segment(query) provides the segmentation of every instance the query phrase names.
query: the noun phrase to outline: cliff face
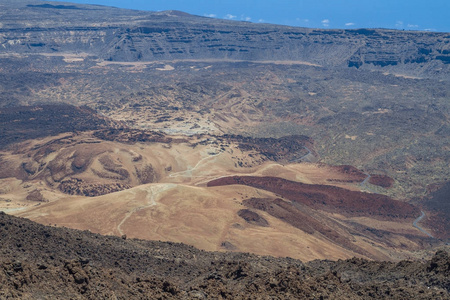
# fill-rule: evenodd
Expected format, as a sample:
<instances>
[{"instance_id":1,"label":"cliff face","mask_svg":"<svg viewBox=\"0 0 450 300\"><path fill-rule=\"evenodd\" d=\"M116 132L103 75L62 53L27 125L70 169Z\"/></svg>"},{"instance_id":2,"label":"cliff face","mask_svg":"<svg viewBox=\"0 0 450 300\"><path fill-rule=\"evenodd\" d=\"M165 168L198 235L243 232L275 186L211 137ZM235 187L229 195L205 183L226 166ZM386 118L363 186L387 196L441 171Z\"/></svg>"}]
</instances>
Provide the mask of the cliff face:
<instances>
[{"instance_id":1,"label":"cliff face","mask_svg":"<svg viewBox=\"0 0 450 300\"><path fill-rule=\"evenodd\" d=\"M0 53L43 54L53 54L68 52L81 52L110 61L141 61L193 59L232 60L276 60L300 61L329 67L333 66L377 69L396 70L423 77L432 76L448 77L450 61L450 33L415 32L375 29L337 30L322 30L221 20L200 17L174 11L158 12L145 12L95 6L64 4L44 4L34 1L3 1L6 3L0 13Z\"/></svg>"}]
</instances>

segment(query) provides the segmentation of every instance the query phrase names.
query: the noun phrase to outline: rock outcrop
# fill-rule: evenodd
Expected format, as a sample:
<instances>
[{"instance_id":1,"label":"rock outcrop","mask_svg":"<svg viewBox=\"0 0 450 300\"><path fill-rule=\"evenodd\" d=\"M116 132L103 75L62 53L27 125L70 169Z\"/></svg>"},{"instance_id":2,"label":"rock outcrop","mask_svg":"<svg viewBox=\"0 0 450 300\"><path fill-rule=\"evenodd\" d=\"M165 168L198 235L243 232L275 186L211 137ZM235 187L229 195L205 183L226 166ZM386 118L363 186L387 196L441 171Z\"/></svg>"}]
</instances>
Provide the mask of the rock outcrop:
<instances>
[{"instance_id":1,"label":"rock outcrop","mask_svg":"<svg viewBox=\"0 0 450 300\"><path fill-rule=\"evenodd\" d=\"M149 61L183 59L226 59L255 61L276 60L301 61L326 66L340 66L359 68L397 70L423 76L439 76L448 72L450 64L449 34L375 29L339 30L322 30L213 19L173 11L161 12L146 12L96 6L63 4L59 5L44 5L37 1L10 1L0 14L3 21L0 30L0 53L47 54L53 55L66 52L81 52L110 61ZM26 24L19 21L21 17L27 20ZM16 20L18 10L21 15ZM443 69L436 73L437 68ZM66 18L70 14L70 21Z\"/></svg>"},{"instance_id":2,"label":"rock outcrop","mask_svg":"<svg viewBox=\"0 0 450 300\"><path fill-rule=\"evenodd\" d=\"M263 299L267 298L288 299L379 299L383 298L432 299L448 299L450 295L450 261L448 252L440 250L429 262L403 261L398 263L369 261L357 258L343 261L316 261L306 264L294 259L265 257L239 253L204 252L182 244L123 239L119 237L103 236L86 232L40 225L27 220L0 213L0 299L85 299L116 298L139 299Z\"/></svg>"}]
</instances>

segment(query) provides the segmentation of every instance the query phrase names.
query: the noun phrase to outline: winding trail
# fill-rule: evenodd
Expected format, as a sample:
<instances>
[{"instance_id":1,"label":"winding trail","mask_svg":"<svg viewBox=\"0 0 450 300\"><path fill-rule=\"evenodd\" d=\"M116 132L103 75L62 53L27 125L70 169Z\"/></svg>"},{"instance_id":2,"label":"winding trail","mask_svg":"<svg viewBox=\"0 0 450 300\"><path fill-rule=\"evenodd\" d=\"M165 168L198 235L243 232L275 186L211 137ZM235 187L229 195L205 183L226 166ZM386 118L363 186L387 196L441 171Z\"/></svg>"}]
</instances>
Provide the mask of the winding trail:
<instances>
[{"instance_id":1,"label":"winding trail","mask_svg":"<svg viewBox=\"0 0 450 300\"><path fill-rule=\"evenodd\" d=\"M182 171L170 174L169 175L168 177L172 178L177 177L192 177L190 178L199 177L207 177L205 176L193 176L192 173L196 169L198 168L203 161L213 158L220 155L222 153L220 152L209 156L205 157L198 161L196 165L192 168Z\"/></svg>"},{"instance_id":2,"label":"winding trail","mask_svg":"<svg viewBox=\"0 0 450 300\"><path fill-rule=\"evenodd\" d=\"M122 220L117 227L117 229L120 235L124 235L124 233L121 228L121 227L126 220L134 213L139 210L141 209L139 207L134 209L133 210L126 214L126 215Z\"/></svg>"},{"instance_id":3,"label":"winding trail","mask_svg":"<svg viewBox=\"0 0 450 300\"><path fill-rule=\"evenodd\" d=\"M305 150L306 149L308 152L308 153L297 159L295 159L291 161L290 162L290 163L294 163L299 162L306 158L307 156L312 155L313 157L311 150L305 146L303 146Z\"/></svg>"},{"instance_id":4,"label":"winding trail","mask_svg":"<svg viewBox=\"0 0 450 300\"><path fill-rule=\"evenodd\" d=\"M363 173L367 176L360 184L360 186L365 189L371 193L375 193L376 195L376 192L370 188L367 184L367 183L370 179L371 177L371 175L367 173Z\"/></svg>"},{"instance_id":5,"label":"winding trail","mask_svg":"<svg viewBox=\"0 0 450 300\"><path fill-rule=\"evenodd\" d=\"M126 214L122 221L118 224L117 229L120 235L124 235L124 233L121 228L122 226L127 220L129 218L136 212L143 209L149 208L153 206L157 205L156 198L158 196L163 192L177 186L174 184L156 184L158 185L153 185L149 187L150 188L146 190L147 193L146 197L147 203L148 204L140 206L136 207ZM136 193L133 194L136 196Z\"/></svg>"},{"instance_id":6,"label":"winding trail","mask_svg":"<svg viewBox=\"0 0 450 300\"><path fill-rule=\"evenodd\" d=\"M421 216L420 216L413 222L413 226L418 229L423 233L430 237L431 238L435 238L432 235L418 225L418 221L419 222L426 216L424 212L425 211L421 211Z\"/></svg>"},{"instance_id":7,"label":"winding trail","mask_svg":"<svg viewBox=\"0 0 450 300\"><path fill-rule=\"evenodd\" d=\"M219 153L221 152L205 157L199 161L197 163L193 168L183 171L175 173L169 175L169 177L201 177L205 178L210 177L215 177L213 176L192 176L192 172L204 161L212 158L221 154ZM417 224L427 215L421 210L421 216L414 220L413 226L429 237L434 238L433 236ZM371 193L377 194L377 192L372 189L368 186L368 182L372 176L364 171L366 178L359 184L362 188ZM137 207L125 217L119 225L118 229L121 235L122 233L120 227L134 212L145 207ZM309 152L297 159L289 162L293 163L300 162L308 156L312 154L311 150L305 146L303 147ZM230 175L221 176L216 178L228 177ZM210 178L205 181L211 180Z\"/></svg>"},{"instance_id":8,"label":"winding trail","mask_svg":"<svg viewBox=\"0 0 450 300\"><path fill-rule=\"evenodd\" d=\"M413 227L417 228L419 230L426 235L431 238L435 238L433 236L417 224L426 216L424 211L421 211L421 215L416 219L413 222ZM371 176L371 175L367 173L363 173L368 176L360 183L360 185L361 187L372 193L377 193L368 186L367 183L370 180Z\"/></svg>"}]
</instances>

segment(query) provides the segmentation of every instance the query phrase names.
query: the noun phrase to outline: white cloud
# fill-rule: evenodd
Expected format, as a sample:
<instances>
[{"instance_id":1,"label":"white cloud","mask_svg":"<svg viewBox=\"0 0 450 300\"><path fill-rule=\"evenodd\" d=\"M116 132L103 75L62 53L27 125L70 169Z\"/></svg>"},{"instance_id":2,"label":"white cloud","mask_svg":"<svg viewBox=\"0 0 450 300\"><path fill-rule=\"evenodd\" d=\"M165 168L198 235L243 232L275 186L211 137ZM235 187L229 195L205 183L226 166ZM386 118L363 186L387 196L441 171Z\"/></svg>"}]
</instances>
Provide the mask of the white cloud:
<instances>
[{"instance_id":1,"label":"white cloud","mask_svg":"<svg viewBox=\"0 0 450 300\"><path fill-rule=\"evenodd\" d=\"M357 24L350 22L349 23L345 23L345 26L353 26Z\"/></svg>"},{"instance_id":2,"label":"white cloud","mask_svg":"<svg viewBox=\"0 0 450 300\"><path fill-rule=\"evenodd\" d=\"M206 14L203 16L213 18L217 17L217 15L215 14Z\"/></svg>"},{"instance_id":3,"label":"white cloud","mask_svg":"<svg viewBox=\"0 0 450 300\"><path fill-rule=\"evenodd\" d=\"M236 19L237 16L230 14L228 14L223 18L231 20L233 19Z\"/></svg>"},{"instance_id":4,"label":"white cloud","mask_svg":"<svg viewBox=\"0 0 450 300\"><path fill-rule=\"evenodd\" d=\"M325 19L321 21L321 22L324 27L329 27L330 21L329 19Z\"/></svg>"},{"instance_id":5,"label":"white cloud","mask_svg":"<svg viewBox=\"0 0 450 300\"><path fill-rule=\"evenodd\" d=\"M251 18L247 16L241 15L240 19L243 21L251 21Z\"/></svg>"},{"instance_id":6,"label":"white cloud","mask_svg":"<svg viewBox=\"0 0 450 300\"><path fill-rule=\"evenodd\" d=\"M399 28L403 28L403 21L397 21L395 25L395 27Z\"/></svg>"},{"instance_id":7,"label":"white cloud","mask_svg":"<svg viewBox=\"0 0 450 300\"><path fill-rule=\"evenodd\" d=\"M265 20L263 19L259 19L258 22L261 23L265 22Z\"/></svg>"},{"instance_id":8,"label":"white cloud","mask_svg":"<svg viewBox=\"0 0 450 300\"><path fill-rule=\"evenodd\" d=\"M436 29L432 28L426 28L428 29L424 29L424 31L438 31Z\"/></svg>"},{"instance_id":9,"label":"white cloud","mask_svg":"<svg viewBox=\"0 0 450 300\"><path fill-rule=\"evenodd\" d=\"M408 24L407 27L410 28L417 28L420 26L413 24Z\"/></svg>"}]
</instances>

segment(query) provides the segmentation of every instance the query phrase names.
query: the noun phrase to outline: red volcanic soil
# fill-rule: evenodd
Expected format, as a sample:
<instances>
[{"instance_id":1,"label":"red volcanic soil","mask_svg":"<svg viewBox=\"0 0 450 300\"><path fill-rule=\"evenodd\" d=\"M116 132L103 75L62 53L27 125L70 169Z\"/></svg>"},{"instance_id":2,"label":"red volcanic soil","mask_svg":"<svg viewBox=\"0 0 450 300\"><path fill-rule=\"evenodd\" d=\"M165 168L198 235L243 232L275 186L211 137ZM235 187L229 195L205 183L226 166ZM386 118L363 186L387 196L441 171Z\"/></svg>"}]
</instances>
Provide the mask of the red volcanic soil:
<instances>
[{"instance_id":1,"label":"red volcanic soil","mask_svg":"<svg viewBox=\"0 0 450 300\"><path fill-rule=\"evenodd\" d=\"M358 192L332 186L306 184L275 177L235 176L231 177L219 178L208 183L207 186L211 187L237 184L244 185L266 190L277 194L289 200L303 204L315 209L340 213L346 216L368 216L385 219L402 218L414 218L421 213L417 207L404 202L394 200L391 198L383 195Z\"/></svg>"},{"instance_id":2,"label":"red volcanic soil","mask_svg":"<svg viewBox=\"0 0 450 300\"><path fill-rule=\"evenodd\" d=\"M346 175L345 178L347 179L343 180L333 179L327 181L342 182L362 182L367 176L365 173L358 169L354 167L349 165L331 166L325 165L326 167Z\"/></svg>"},{"instance_id":3,"label":"red volcanic soil","mask_svg":"<svg viewBox=\"0 0 450 300\"><path fill-rule=\"evenodd\" d=\"M288 223L306 232L307 233L312 234L316 231L313 229L319 225L317 221L301 211L288 202L278 198L277 199L263 198L251 198L243 201L243 204L248 207L251 208L267 212L271 215Z\"/></svg>"},{"instance_id":4,"label":"red volcanic soil","mask_svg":"<svg viewBox=\"0 0 450 300\"><path fill-rule=\"evenodd\" d=\"M371 175L371 176L369 179L369 183L374 185L382 187L387 189L392 187L394 183L394 181L391 177L384 175Z\"/></svg>"},{"instance_id":5,"label":"red volcanic soil","mask_svg":"<svg viewBox=\"0 0 450 300\"><path fill-rule=\"evenodd\" d=\"M263 198L251 198L243 201L243 204L248 207L266 212L273 216L309 234L313 234L317 231L318 232L339 245L343 247L364 255L371 256L368 252L355 245L346 237L338 233L335 227L326 224L314 218L297 208L295 204L278 198L277 199Z\"/></svg>"}]
</instances>

